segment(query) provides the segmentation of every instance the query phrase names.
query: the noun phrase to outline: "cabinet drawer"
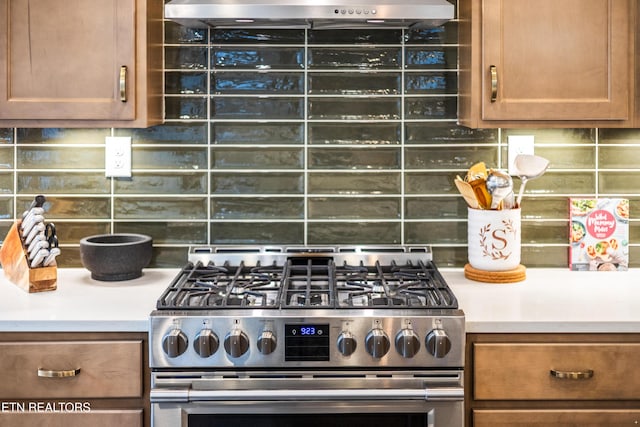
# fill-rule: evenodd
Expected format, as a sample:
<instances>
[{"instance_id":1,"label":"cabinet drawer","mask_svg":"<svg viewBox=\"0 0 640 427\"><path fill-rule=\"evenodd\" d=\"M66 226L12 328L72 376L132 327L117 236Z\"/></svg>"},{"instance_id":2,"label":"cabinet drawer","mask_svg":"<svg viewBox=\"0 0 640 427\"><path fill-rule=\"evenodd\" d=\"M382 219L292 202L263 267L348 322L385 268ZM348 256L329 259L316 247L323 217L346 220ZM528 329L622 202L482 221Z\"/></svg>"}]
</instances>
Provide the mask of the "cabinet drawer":
<instances>
[{"instance_id":1,"label":"cabinet drawer","mask_svg":"<svg viewBox=\"0 0 640 427\"><path fill-rule=\"evenodd\" d=\"M0 413L0 426L25 427L41 426L52 427L110 427L114 426L133 427L142 427L142 409L139 410L92 410L86 413L56 413L38 412L34 413L26 412L10 412Z\"/></svg>"},{"instance_id":2,"label":"cabinet drawer","mask_svg":"<svg viewBox=\"0 0 640 427\"><path fill-rule=\"evenodd\" d=\"M523 427L555 426L560 427L586 426L595 427L618 427L636 425L640 419L640 410L601 410L473 410L473 427L510 427L514 426Z\"/></svg>"},{"instance_id":3,"label":"cabinet drawer","mask_svg":"<svg viewBox=\"0 0 640 427\"><path fill-rule=\"evenodd\" d=\"M143 346L140 340L114 341L63 341L41 342L0 342L0 398L24 399L63 397L67 398L138 397L142 394L142 380Z\"/></svg>"},{"instance_id":4,"label":"cabinet drawer","mask_svg":"<svg viewBox=\"0 0 640 427\"><path fill-rule=\"evenodd\" d=\"M580 343L558 344L534 343L509 344L491 343L476 343L473 348L474 354L473 391L475 400L614 400L618 399L631 400L640 399L640 370L636 369L637 361L640 356L640 344L636 343ZM551 374L551 369L561 373L594 371L591 377L585 378L559 378Z\"/></svg>"}]
</instances>

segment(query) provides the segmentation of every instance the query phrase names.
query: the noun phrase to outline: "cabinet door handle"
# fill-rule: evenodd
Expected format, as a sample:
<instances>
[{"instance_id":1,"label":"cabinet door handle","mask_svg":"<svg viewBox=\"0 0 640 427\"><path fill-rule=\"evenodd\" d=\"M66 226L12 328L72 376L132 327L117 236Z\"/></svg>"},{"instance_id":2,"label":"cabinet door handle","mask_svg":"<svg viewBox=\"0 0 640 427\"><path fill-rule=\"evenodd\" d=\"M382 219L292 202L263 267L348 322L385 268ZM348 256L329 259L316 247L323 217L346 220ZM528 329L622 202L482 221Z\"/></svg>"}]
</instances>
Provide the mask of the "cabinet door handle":
<instances>
[{"instance_id":1,"label":"cabinet door handle","mask_svg":"<svg viewBox=\"0 0 640 427\"><path fill-rule=\"evenodd\" d=\"M37 377L53 378L57 378L74 377L78 375L82 369L78 368L70 370L51 370L39 368L37 372Z\"/></svg>"},{"instance_id":2,"label":"cabinet door handle","mask_svg":"<svg viewBox=\"0 0 640 427\"><path fill-rule=\"evenodd\" d=\"M593 377L594 371L590 369L582 371L562 371L551 369L550 374L554 377L560 379L568 379L572 380L589 379Z\"/></svg>"},{"instance_id":3,"label":"cabinet door handle","mask_svg":"<svg viewBox=\"0 0 640 427\"><path fill-rule=\"evenodd\" d=\"M493 65L490 66L491 84L491 103L496 102L498 93L498 76L497 67Z\"/></svg>"},{"instance_id":4,"label":"cabinet door handle","mask_svg":"<svg viewBox=\"0 0 640 427\"><path fill-rule=\"evenodd\" d=\"M120 98L121 102L126 102L127 100L127 95L126 91L127 87L127 66L121 66L120 69L119 82L119 86Z\"/></svg>"}]
</instances>

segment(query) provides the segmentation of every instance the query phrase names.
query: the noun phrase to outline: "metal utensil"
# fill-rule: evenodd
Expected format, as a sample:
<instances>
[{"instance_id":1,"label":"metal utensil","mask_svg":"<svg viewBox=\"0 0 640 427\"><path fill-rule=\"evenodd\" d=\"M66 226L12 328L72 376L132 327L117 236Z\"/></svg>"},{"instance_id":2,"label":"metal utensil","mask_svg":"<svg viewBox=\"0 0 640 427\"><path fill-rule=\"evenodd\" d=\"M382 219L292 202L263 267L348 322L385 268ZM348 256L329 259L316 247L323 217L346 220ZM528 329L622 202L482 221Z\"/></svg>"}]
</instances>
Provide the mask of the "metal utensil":
<instances>
[{"instance_id":1,"label":"metal utensil","mask_svg":"<svg viewBox=\"0 0 640 427\"><path fill-rule=\"evenodd\" d=\"M486 181L487 190L492 196L490 209L499 209L506 196L513 192L513 180L509 175L501 171L492 169L488 174Z\"/></svg>"},{"instance_id":2,"label":"metal utensil","mask_svg":"<svg viewBox=\"0 0 640 427\"><path fill-rule=\"evenodd\" d=\"M548 159L536 155L520 154L514 158L514 163L516 174L520 179L522 183L520 187L518 196L516 202L516 206L520 207L521 202L526 184L529 180L537 178L544 174L550 163Z\"/></svg>"},{"instance_id":3,"label":"metal utensil","mask_svg":"<svg viewBox=\"0 0 640 427\"><path fill-rule=\"evenodd\" d=\"M515 199L515 195L513 191L511 191L503 198L502 203L502 209L511 209L516 208Z\"/></svg>"}]
</instances>

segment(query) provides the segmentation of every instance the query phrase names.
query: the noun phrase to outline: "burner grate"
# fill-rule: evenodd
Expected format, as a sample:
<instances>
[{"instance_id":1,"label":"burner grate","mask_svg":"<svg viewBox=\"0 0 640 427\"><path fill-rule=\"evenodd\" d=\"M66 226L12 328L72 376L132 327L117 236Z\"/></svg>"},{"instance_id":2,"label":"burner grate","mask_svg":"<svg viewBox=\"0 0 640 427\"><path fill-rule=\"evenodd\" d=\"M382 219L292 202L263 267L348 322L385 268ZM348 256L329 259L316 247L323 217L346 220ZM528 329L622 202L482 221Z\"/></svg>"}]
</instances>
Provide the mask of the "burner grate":
<instances>
[{"instance_id":1,"label":"burner grate","mask_svg":"<svg viewBox=\"0 0 640 427\"><path fill-rule=\"evenodd\" d=\"M283 306L287 308L332 308L335 306L334 301L333 288L332 284L335 283L334 274L334 266L333 261L314 263L315 260L308 259L305 265L298 264L294 264L292 260L287 261L287 272L284 278L283 285L284 299Z\"/></svg>"},{"instance_id":2,"label":"burner grate","mask_svg":"<svg viewBox=\"0 0 640 427\"><path fill-rule=\"evenodd\" d=\"M393 263L389 266L383 266L377 262L373 268L359 267L346 266L337 269L337 279L340 306L345 307L359 306L368 307L394 307L457 308L457 301L433 262L426 263L419 261L416 265L409 263L401 266Z\"/></svg>"},{"instance_id":3,"label":"burner grate","mask_svg":"<svg viewBox=\"0 0 640 427\"><path fill-rule=\"evenodd\" d=\"M195 264L188 263L161 296L157 303L157 309L189 309L241 307L277 308L280 297L280 283L282 275L282 269L275 266L264 266L246 267L243 263L234 267L227 264L220 266L210 263L205 266L200 263Z\"/></svg>"},{"instance_id":4,"label":"burner grate","mask_svg":"<svg viewBox=\"0 0 640 427\"><path fill-rule=\"evenodd\" d=\"M329 257L312 258L292 257L281 264L274 262L265 266L257 262L251 267L242 262L234 266L227 263L217 265L210 261L205 265L201 262L187 264L160 297L157 303L157 309L215 309L234 308L295 309L324 308L328 309L361 308L393 308L458 309L457 300L432 261L425 262L421 260L399 264L392 262L384 265L377 261L370 265L337 264Z\"/></svg>"}]
</instances>

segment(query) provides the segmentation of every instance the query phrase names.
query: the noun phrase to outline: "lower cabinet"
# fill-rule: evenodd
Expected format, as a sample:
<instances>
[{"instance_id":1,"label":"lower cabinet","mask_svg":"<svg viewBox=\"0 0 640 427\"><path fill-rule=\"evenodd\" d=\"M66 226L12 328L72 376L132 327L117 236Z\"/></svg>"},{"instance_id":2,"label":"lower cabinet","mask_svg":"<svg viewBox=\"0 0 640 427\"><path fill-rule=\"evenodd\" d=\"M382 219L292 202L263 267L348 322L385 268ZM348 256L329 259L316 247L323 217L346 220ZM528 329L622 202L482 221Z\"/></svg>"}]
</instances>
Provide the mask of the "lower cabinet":
<instances>
[{"instance_id":1,"label":"lower cabinet","mask_svg":"<svg viewBox=\"0 0 640 427\"><path fill-rule=\"evenodd\" d=\"M117 426L140 427L149 425L149 398L148 345L147 334L139 333L0 333L0 426L29 426L66 427L87 426L98 427Z\"/></svg>"},{"instance_id":2,"label":"lower cabinet","mask_svg":"<svg viewBox=\"0 0 640 427\"><path fill-rule=\"evenodd\" d=\"M467 403L466 425L470 427L509 426L575 426L604 427L640 425L640 370L636 369L640 354L640 334L468 334L467 339L467 352L466 377Z\"/></svg>"},{"instance_id":3,"label":"lower cabinet","mask_svg":"<svg viewBox=\"0 0 640 427\"><path fill-rule=\"evenodd\" d=\"M573 410L569 409L551 410L538 409L540 410L478 410L473 412L473 427L495 427L528 426L536 427L547 426L575 427L580 426L605 426L610 427L621 426L636 426L640 418L640 409L636 410Z\"/></svg>"},{"instance_id":4,"label":"lower cabinet","mask_svg":"<svg viewBox=\"0 0 640 427\"><path fill-rule=\"evenodd\" d=\"M93 410L87 413L79 413L75 412L67 413L52 413L42 412L38 413L0 412L0 426L23 427L45 426L50 427L111 427L115 426L126 427L141 427L143 424L143 413L142 409L136 410L121 410Z\"/></svg>"}]
</instances>

